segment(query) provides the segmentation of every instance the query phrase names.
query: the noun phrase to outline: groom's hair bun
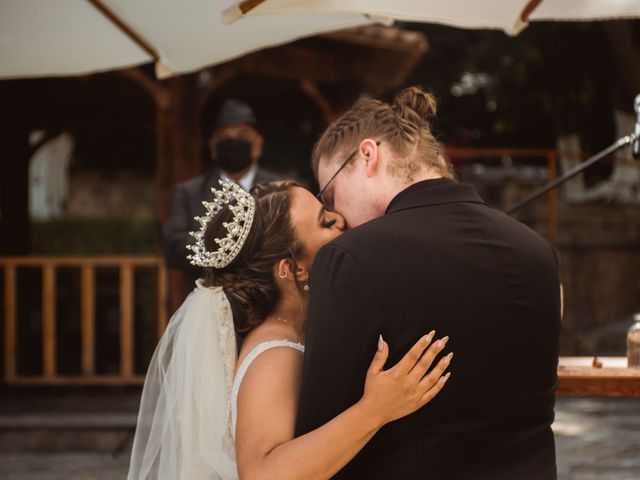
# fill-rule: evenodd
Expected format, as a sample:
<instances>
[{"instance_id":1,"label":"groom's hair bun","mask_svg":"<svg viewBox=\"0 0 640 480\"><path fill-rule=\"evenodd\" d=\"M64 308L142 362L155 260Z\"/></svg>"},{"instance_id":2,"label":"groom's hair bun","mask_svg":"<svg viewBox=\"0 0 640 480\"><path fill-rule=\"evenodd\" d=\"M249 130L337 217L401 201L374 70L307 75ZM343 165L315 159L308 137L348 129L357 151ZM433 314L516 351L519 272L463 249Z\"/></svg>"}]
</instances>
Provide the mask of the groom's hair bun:
<instances>
[{"instance_id":1,"label":"groom's hair bun","mask_svg":"<svg viewBox=\"0 0 640 480\"><path fill-rule=\"evenodd\" d=\"M415 113L420 119L428 121L434 118L437 112L437 103L435 98L432 94L428 93L417 87L414 86L406 88L396 95L394 102L394 106L402 115L412 115Z\"/></svg>"},{"instance_id":2,"label":"groom's hair bun","mask_svg":"<svg viewBox=\"0 0 640 480\"><path fill-rule=\"evenodd\" d=\"M372 139L390 149L394 154L393 159L387 165L387 171L392 175L410 184L426 169L430 169L450 178L454 177L453 170L441 154L438 143L432 132L431 123L437 113L437 103L434 96L418 87L413 86L401 90L391 102L368 98L359 100L346 112L329 125L317 142L312 153L312 167L317 177L319 162L336 162L358 148L363 139Z\"/></svg>"},{"instance_id":3,"label":"groom's hair bun","mask_svg":"<svg viewBox=\"0 0 640 480\"><path fill-rule=\"evenodd\" d=\"M274 277L274 266L282 259L291 260L295 272L296 261L303 253L303 244L297 239L290 215L291 199L291 188L297 185L289 180L258 185L251 190L256 203L253 223L243 247L233 261L222 269L204 268L205 275L204 284L209 287L218 286L222 287L231 305L236 329L239 333L245 333L260 324L273 310L280 297L280 293ZM208 251L216 251L215 238L224 238L228 233L224 224L232 219L234 214L225 206L210 220L205 231L204 245Z\"/></svg>"}]
</instances>

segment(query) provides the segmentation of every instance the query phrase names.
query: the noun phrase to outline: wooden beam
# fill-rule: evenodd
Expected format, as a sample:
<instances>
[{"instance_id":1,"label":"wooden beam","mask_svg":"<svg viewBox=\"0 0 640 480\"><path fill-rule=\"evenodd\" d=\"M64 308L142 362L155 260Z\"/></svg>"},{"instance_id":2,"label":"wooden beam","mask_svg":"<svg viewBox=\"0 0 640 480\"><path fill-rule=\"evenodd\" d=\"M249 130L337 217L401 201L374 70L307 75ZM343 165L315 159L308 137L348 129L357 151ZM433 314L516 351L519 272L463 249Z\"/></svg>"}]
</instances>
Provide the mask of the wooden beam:
<instances>
[{"instance_id":1,"label":"wooden beam","mask_svg":"<svg viewBox=\"0 0 640 480\"><path fill-rule=\"evenodd\" d=\"M157 338L160 339L165 331L168 321L168 303L167 286L168 288L167 269L165 265L160 265L157 270L157 311L158 325Z\"/></svg>"},{"instance_id":2,"label":"wooden beam","mask_svg":"<svg viewBox=\"0 0 640 480\"><path fill-rule=\"evenodd\" d=\"M215 68L210 71L213 77L212 81L209 82L204 89L199 92L197 109L198 107L198 114L204 109L213 93L231 80L236 77L238 73L232 63L221 66Z\"/></svg>"},{"instance_id":3,"label":"wooden beam","mask_svg":"<svg viewBox=\"0 0 640 480\"><path fill-rule=\"evenodd\" d=\"M533 148L467 148L447 147L444 151L445 155L450 155L455 157L478 158L483 157L506 156L529 157L542 157L547 158L550 153L555 151L551 149Z\"/></svg>"},{"instance_id":4,"label":"wooden beam","mask_svg":"<svg viewBox=\"0 0 640 480\"><path fill-rule=\"evenodd\" d=\"M316 83L308 79L302 79L300 82L300 89L311 98L311 99L322 113L327 124L331 122L336 116L336 111L319 89Z\"/></svg>"},{"instance_id":5,"label":"wooden beam","mask_svg":"<svg viewBox=\"0 0 640 480\"><path fill-rule=\"evenodd\" d=\"M170 106L171 98L169 91L158 81L150 77L138 68L127 68L129 69L118 70L117 73L127 78L136 83L148 93L153 100L157 108L164 109L168 108Z\"/></svg>"},{"instance_id":6,"label":"wooden beam","mask_svg":"<svg viewBox=\"0 0 640 480\"><path fill-rule=\"evenodd\" d=\"M157 62L160 58L156 50L143 38L128 25L100 0L87 0L91 4L99 11L113 24L123 33L139 47L143 50L152 58L154 62Z\"/></svg>"},{"instance_id":7,"label":"wooden beam","mask_svg":"<svg viewBox=\"0 0 640 480\"><path fill-rule=\"evenodd\" d=\"M129 385L143 385L145 377L138 375L130 376L126 377L117 375L100 375L86 376L82 376L56 376L52 377L32 376L18 377L7 381L8 384L17 385L59 385L63 386L72 385L106 385L110 386Z\"/></svg>"},{"instance_id":8,"label":"wooden beam","mask_svg":"<svg viewBox=\"0 0 640 480\"><path fill-rule=\"evenodd\" d=\"M95 275L95 268L91 265L83 265L81 272L81 324L82 346L82 355L81 364L83 374L89 376L95 374Z\"/></svg>"},{"instance_id":9,"label":"wooden beam","mask_svg":"<svg viewBox=\"0 0 640 480\"><path fill-rule=\"evenodd\" d=\"M53 377L56 373L56 276L56 270L54 265L50 264L44 264L42 272L42 280L43 284L42 291L42 331L43 353L43 368L45 377Z\"/></svg>"},{"instance_id":10,"label":"wooden beam","mask_svg":"<svg viewBox=\"0 0 640 480\"><path fill-rule=\"evenodd\" d=\"M549 239L552 244L556 244L558 236L558 189L553 189L549 194L548 202L547 206L548 210L548 219ZM547 168L548 170L548 181L554 181L557 177L557 153L554 151L550 151L547 156L548 162Z\"/></svg>"},{"instance_id":11,"label":"wooden beam","mask_svg":"<svg viewBox=\"0 0 640 480\"><path fill-rule=\"evenodd\" d=\"M4 304L5 314L4 337L4 372L5 381L12 381L16 375L16 369L17 319L17 299L16 276L16 269L14 265L4 265Z\"/></svg>"},{"instance_id":12,"label":"wooden beam","mask_svg":"<svg viewBox=\"0 0 640 480\"><path fill-rule=\"evenodd\" d=\"M130 266L157 266L164 263L163 256L146 255L144 256L74 256L0 256L0 265L28 266L35 267L39 267L45 264L58 267L61 266L78 266L90 264L94 266L117 266L121 265Z\"/></svg>"},{"instance_id":13,"label":"wooden beam","mask_svg":"<svg viewBox=\"0 0 640 480\"><path fill-rule=\"evenodd\" d=\"M346 75L351 75L354 68L348 58L339 57L329 52L294 44L271 48L243 56L229 63L229 67L233 68L238 74L253 74L285 79L298 80L302 78L324 83L339 83L343 81Z\"/></svg>"},{"instance_id":14,"label":"wooden beam","mask_svg":"<svg viewBox=\"0 0 640 480\"><path fill-rule=\"evenodd\" d=\"M123 265L120 270L120 358L121 362L120 367L121 376L125 377L129 377L133 375L133 350L134 326L133 322L134 304L134 282L133 267L130 265Z\"/></svg>"}]
</instances>

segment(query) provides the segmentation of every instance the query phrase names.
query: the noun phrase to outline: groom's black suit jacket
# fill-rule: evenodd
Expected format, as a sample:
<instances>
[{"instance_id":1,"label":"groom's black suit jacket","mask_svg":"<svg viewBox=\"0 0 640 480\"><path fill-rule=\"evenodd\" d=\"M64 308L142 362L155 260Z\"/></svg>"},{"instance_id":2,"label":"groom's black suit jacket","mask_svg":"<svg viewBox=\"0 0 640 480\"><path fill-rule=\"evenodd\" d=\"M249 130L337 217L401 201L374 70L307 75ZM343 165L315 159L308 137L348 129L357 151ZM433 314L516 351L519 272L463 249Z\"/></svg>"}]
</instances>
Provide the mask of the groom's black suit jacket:
<instances>
[{"instance_id":1,"label":"groom's black suit jacket","mask_svg":"<svg viewBox=\"0 0 640 480\"><path fill-rule=\"evenodd\" d=\"M559 283L556 255L546 241L526 226L485 205L471 186L444 179L422 181L401 192L391 203L385 215L346 233L319 251L313 267L302 389L296 430L298 435L319 427L359 400L362 395L366 371L374 354L380 332L391 347L387 367L394 365L420 337L435 328L438 337L451 336L445 351L455 352L451 368L452 376L439 396L416 413L384 426L360 454L335 477L345 479L424 479L515 480L556 479L554 438L550 426L554 417L554 391L557 381L558 338L560 327Z\"/></svg>"}]
</instances>

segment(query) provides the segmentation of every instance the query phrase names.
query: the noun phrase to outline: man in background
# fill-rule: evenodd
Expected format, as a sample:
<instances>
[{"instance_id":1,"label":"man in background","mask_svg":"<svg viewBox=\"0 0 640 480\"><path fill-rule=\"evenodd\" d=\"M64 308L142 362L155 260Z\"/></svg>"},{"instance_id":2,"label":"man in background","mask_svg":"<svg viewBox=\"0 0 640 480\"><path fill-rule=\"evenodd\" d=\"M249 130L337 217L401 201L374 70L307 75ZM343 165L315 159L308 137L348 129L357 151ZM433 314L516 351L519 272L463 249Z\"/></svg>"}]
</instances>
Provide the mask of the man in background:
<instances>
[{"instance_id":1,"label":"man in background","mask_svg":"<svg viewBox=\"0 0 640 480\"><path fill-rule=\"evenodd\" d=\"M168 217L163 226L163 242L167 263L170 267L179 268L183 274L183 293L185 297L194 287L194 282L200 275L200 269L192 266L187 260L188 251L185 246L193 242L189 231L196 231L201 227L193 218L204 214L202 202L211 200L211 188L218 188L220 179L232 180L248 191L256 184L284 178L259 166L259 160L262 154L263 138L257 127L257 120L253 111L249 105L233 98L224 102L215 119L207 137L212 163L211 168L203 175L187 180L176 185Z\"/></svg>"}]
</instances>

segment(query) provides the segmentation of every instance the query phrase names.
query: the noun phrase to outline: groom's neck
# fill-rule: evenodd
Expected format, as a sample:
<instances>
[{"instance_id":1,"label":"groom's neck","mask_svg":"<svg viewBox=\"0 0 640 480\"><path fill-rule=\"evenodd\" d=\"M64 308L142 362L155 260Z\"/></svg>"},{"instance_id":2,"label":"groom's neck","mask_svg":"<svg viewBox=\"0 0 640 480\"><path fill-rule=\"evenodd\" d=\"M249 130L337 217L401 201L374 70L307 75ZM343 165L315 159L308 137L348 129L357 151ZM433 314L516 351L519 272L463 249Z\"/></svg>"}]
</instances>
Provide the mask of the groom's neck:
<instances>
[{"instance_id":1,"label":"groom's neck","mask_svg":"<svg viewBox=\"0 0 640 480\"><path fill-rule=\"evenodd\" d=\"M391 202L397 195L409 187L422 181L440 178L444 175L431 169L426 169L425 171L412 177L411 181L406 181L406 179L400 179L393 176L389 176L389 180L386 188L381 193L379 207L382 216Z\"/></svg>"}]
</instances>

